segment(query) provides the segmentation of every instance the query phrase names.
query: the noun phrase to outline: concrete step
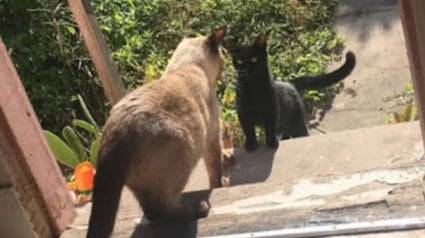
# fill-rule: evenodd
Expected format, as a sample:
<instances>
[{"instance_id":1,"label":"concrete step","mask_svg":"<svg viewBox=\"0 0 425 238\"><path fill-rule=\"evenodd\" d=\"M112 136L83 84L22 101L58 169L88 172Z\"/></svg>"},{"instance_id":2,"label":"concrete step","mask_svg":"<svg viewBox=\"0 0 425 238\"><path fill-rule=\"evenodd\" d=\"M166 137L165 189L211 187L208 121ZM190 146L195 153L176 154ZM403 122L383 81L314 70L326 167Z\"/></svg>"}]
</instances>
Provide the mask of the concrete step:
<instances>
[{"instance_id":1,"label":"concrete step","mask_svg":"<svg viewBox=\"0 0 425 238\"><path fill-rule=\"evenodd\" d=\"M263 147L252 153L246 153L244 149L234 149L235 165L229 170L231 186L236 185L261 182L275 182L299 179L323 175L344 174L376 168L385 168L397 166L414 161L422 152L422 140L418 122L386 125L311 136L292 140L282 141L277 152ZM202 160L193 173L185 191L208 189L207 174Z\"/></svg>"},{"instance_id":2,"label":"concrete step","mask_svg":"<svg viewBox=\"0 0 425 238\"><path fill-rule=\"evenodd\" d=\"M212 207L208 218L200 220L197 225L197 237L281 237L291 238L296 237L318 237L341 234L356 234L374 231L386 231L425 227L423 184L423 177L425 173L425 168L421 162L392 169L375 169L342 175L319 176L297 180L245 185L219 189L206 193ZM424 229L421 234L425 235Z\"/></svg>"},{"instance_id":3,"label":"concrete step","mask_svg":"<svg viewBox=\"0 0 425 238\"><path fill-rule=\"evenodd\" d=\"M419 126L418 122L411 122L338 132L324 135L318 135L297 139L282 141L278 150L274 151L263 147L253 153L247 153L242 149L235 149L235 164L227 169L232 187L208 191L207 175L202 160L194 171L185 191L205 191L190 193L209 197L213 208L211 218L204 219L199 225L199 234L210 235L222 226L232 221L238 221L242 217L225 214L226 220L222 219L220 211L228 211L227 208L236 209L240 204L243 208L244 204L236 201L257 197L265 204L258 204L253 207L264 207L268 199L276 200L276 197L263 195L272 194L277 191L287 191L287 197L277 196L285 206L305 205L304 210L311 215L316 208L311 206L307 208L311 201L305 203L297 201L290 197L304 192L311 193L302 199L319 194L324 198L331 194L323 194L333 187L339 191L332 191L333 199L350 195L366 198L381 199L388 195L389 184L399 185L415 181L415 194L421 194L421 180L424 170L422 157L423 151ZM129 191L125 189L122 194L120 207L116 221L114 237L129 237L136 227L135 221L140 218L142 213L137 202ZM78 216L70 230L63 234L62 238L73 237L84 237L91 206L90 204L78 209ZM350 206L343 199L335 202L339 206ZM372 202L370 201L353 199L359 204ZM325 185L316 186L312 181L322 181ZM376 187L374 181L384 181L381 186ZM258 215L244 215L251 218L256 220ZM250 223L244 223L245 228L239 227L242 232ZM411 203L402 208L410 210ZM346 183L340 183L335 181L350 181ZM209 224L215 221L219 222L215 225ZM263 213L260 219L266 219ZM300 190L299 184L305 186ZM402 180L394 182L398 177ZM319 202L323 205L329 202ZM417 234L425 235L423 231ZM229 230L230 234L236 230ZM394 236L398 237L410 237L408 236ZM379 207L373 208L379 210Z\"/></svg>"},{"instance_id":4,"label":"concrete step","mask_svg":"<svg viewBox=\"0 0 425 238\"><path fill-rule=\"evenodd\" d=\"M425 217L423 212L425 208L423 192L423 176L425 172L424 163L416 163L391 169L375 169L342 175L320 176L312 178L272 183L253 184L209 190L191 192L184 195L183 200L196 201L208 199L212 208L207 218L188 223L160 223L150 224L147 220L143 220L139 225L132 224L136 228L117 231L116 237L180 237L184 238L205 237L229 238L240 237L283 237L287 238L304 237L328 237L332 235L346 235L338 237L375 237L377 231L385 232L386 236L380 237L424 237Z\"/></svg>"},{"instance_id":5,"label":"concrete step","mask_svg":"<svg viewBox=\"0 0 425 238\"><path fill-rule=\"evenodd\" d=\"M206 219L201 219L196 222L182 223L158 223L152 224L145 220L138 224L141 215L137 208L137 203L127 197L128 191L123 192L124 198L121 203L120 212L117 219L113 237L141 237L150 238L159 237L164 238L179 237L183 238L206 237L228 238L233 237L284 237L288 238L301 237L312 237L347 234L354 235L346 237L361 237L352 234L397 231L393 233L387 233L385 237L421 237L425 235L425 217L423 212L425 208L423 189L423 177L425 173L425 167L422 161L390 169L381 168L342 175L331 175L300 179L301 180L250 184L186 193L182 198L188 202L203 200L208 200L212 207L210 213ZM63 234L62 238L84 237L86 231L89 208L85 207L79 214L79 219L70 230ZM375 237L375 234L364 237Z\"/></svg>"}]
</instances>

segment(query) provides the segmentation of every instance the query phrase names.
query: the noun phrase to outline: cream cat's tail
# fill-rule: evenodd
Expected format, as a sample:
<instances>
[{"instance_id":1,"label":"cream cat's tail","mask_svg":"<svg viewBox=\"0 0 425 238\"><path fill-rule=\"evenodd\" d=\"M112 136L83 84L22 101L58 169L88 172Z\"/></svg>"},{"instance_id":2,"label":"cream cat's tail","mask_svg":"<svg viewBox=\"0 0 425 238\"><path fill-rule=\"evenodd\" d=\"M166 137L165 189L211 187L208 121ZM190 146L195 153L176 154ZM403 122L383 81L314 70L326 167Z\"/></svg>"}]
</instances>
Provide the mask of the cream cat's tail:
<instances>
[{"instance_id":1,"label":"cream cat's tail","mask_svg":"<svg viewBox=\"0 0 425 238\"><path fill-rule=\"evenodd\" d=\"M329 73L315 76L305 76L296 78L288 81L293 85L299 90L312 89L318 89L327 87L341 81L349 75L350 75L356 64L356 59L355 55L352 51L346 52L346 61L342 66L335 70Z\"/></svg>"},{"instance_id":2,"label":"cream cat's tail","mask_svg":"<svg viewBox=\"0 0 425 238\"><path fill-rule=\"evenodd\" d=\"M128 149L114 143L112 138L111 143L103 143L100 148L97 169L94 181L93 195L92 200L92 208L89 222L89 226L86 238L105 238L110 237L113 230L115 220L120 200L121 192L125 181L129 162Z\"/></svg>"}]
</instances>

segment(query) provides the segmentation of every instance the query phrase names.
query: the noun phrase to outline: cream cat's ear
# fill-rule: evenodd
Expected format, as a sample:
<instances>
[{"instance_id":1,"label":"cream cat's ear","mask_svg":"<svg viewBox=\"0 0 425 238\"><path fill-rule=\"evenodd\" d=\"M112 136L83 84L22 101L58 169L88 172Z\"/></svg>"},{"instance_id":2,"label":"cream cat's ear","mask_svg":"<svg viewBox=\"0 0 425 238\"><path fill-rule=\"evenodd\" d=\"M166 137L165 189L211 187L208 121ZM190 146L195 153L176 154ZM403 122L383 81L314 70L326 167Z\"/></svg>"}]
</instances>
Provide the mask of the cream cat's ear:
<instances>
[{"instance_id":1,"label":"cream cat's ear","mask_svg":"<svg viewBox=\"0 0 425 238\"><path fill-rule=\"evenodd\" d=\"M265 46L267 43L267 38L266 34L262 33L257 37L255 44L262 46Z\"/></svg>"},{"instance_id":2,"label":"cream cat's ear","mask_svg":"<svg viewBox=\"0 0 425 238\"><path fill-rule=\"evenodd\" d=\"M226 34L226 29L225 27L221 27L216 30L210 35L208 36L208 40L210 45L213 49L217 49L218 51L218 46L222 43L223 39Z\"/></svg>"}]
</instances>

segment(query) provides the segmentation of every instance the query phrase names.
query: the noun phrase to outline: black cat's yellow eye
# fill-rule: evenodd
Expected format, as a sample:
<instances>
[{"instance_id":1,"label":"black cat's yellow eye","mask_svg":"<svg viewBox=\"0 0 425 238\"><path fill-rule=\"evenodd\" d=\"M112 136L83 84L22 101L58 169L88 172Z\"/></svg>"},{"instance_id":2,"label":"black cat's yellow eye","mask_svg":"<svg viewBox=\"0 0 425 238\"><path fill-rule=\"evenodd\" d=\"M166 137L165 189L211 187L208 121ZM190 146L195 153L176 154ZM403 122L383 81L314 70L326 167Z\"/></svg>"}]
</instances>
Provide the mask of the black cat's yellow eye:
<instances>
[{"instance_id":1,"label":"black cat's yellow eye","mask_svg":"<svg viewBox=\"0 0 425 238\"><path fill-rule=\"evenodd\" d=\"M237 60L237 62L236 60L237 64L242 65L243 61L241 60Z\"/></svg>"},{"instance_id":2,"label":"black cat's yellow eye","mask_svg":"<svg viewBox=\"0 0 425 238\"><path fill-rule=\"evenodd\" d=\"M251 63L256 63L258 59L256 58L258 57L253 57L250 59Z\"/></svg>"}]
</instances>

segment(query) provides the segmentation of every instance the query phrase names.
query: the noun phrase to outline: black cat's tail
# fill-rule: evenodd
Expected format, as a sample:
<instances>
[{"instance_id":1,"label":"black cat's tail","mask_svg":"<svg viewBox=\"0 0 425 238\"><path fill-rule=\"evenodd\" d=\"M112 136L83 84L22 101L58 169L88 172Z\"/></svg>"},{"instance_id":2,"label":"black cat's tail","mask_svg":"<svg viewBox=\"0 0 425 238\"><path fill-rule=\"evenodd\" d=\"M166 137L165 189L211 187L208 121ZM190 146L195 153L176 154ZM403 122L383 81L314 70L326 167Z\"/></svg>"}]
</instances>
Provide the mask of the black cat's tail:
<instances>
[{"instance_id":1,"label":"black cat's tail","mask_svg":"<svg viewBox=\"0 0 425 238\"><path fill-rule=\"evenodd\" d=\"M111 236L113 229L121 195L121 192L125 182L129 160L127 151L114 143L101 143L99 154L98 163L94 183L92 201L92 206L87 235L86 238L106 238Z\"/></svg>"},{"instance_id":2,"label":"black cat's tail","mask_svg":"<svg viewBox=\"0 0 425 238\"><path fill-rule=\"evenodd\" d=\"M334 71L329 73L315 76L305 76L296 78L288 81L293 85L294 85L297 90L312 89L317 89L324 88L331 85L336 83L342 80L350 74L354 68L356 64L356 59L355 55L352 51L346 52L346 60L344 64L340 67Z\"/></svg>"}]
</instances>

